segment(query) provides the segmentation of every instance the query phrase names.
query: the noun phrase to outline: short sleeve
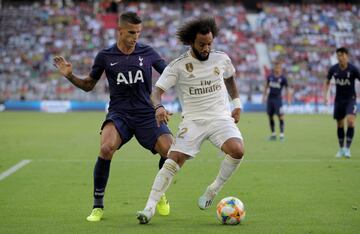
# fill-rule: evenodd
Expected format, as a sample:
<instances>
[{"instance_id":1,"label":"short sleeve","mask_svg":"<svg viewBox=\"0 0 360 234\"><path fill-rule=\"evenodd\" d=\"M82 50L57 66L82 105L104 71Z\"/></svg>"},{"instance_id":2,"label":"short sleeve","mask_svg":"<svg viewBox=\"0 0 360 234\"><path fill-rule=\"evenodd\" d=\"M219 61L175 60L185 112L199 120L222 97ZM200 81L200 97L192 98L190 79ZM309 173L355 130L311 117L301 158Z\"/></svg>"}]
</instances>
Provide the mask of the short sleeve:
<instances>
[{"instance_id":1,"label":"short sleeve","mask_svg":"<svg viewBox=\"0 0 360 234\"><path fill-rule=\"evenodd\" d=\"M330 81L332 79L333 73L333 67L331 67L328 72L327 76L327 80Z\"/></svg>"},{"instance_id":2,"label":"short sleeve","mask_svg":"<svg viewBox=\"0 0 360 234\"><path fill-rule=\"evenodd\" d=\"M360 74L358 69L356 69L358 68L354 66L354 71L355 79L356 79L360 80Z\"/></svg>"},{"instance_id":3,"label":"short sleeve","mask_svg":"<svg viewBox=\"0 0 360 234\"><path fill-rule=\"evenodd\" d=\"M152 65L156 71L161 75L164 70L166 66L166 63L164 59L152 48L151 49Z\"/></svg>"},{"instance_id":4,"label":"short sleeve","mask_svg":"<svg viewBox=\"0 0 360 234\"><path fill-rule=\"evenodd\" d=\"M227 56L226 55L225 62L225 67L223 75L224 79L230 78L230 77L234 76L235 72L235 69L232 63L230 58Z\"/></svg>"},{"instance_id":5,"label":"short sleeve","mask_svg":"<svg viewBox=\"0 0 360 234\"><path fill-rule=\"evenodd\" d=\"M177 83L178 77L178 73L174 67L168 65L164 70L160 77L156 83L155 86L161 88L162 90L166 91Z\"/></svg>"},{"instance_id":6,"label":"short sleeve","mask_svg":"<svg viewBox=\"0 0 360 234\"><path fill-rule=\"evenodd\" d=\"M166 66L166 62L162 59L158 60L153 64L154 69L160 74L162 74Z\"/></svg>"},{"instance_id":7,"label":"short sleeve","mask_svg":"<svg viewBox=\"0 0 360 234\"><path fill-rule=\"evenodd\" d=\"M288 87L288 81L286 77L284 77L283 80L283 85L284 87Z\"/></svg>"},{"instance_id":8,"label":"short sleeve","mask_svg":"<svg viewBox=\"0 0 360 234\"><path fill-rule=\"evenodd\" d=\"M99 80L101 77L102 73L103 73L105 68L104 63L104 59L100 51L96 56L94 60L94 62L91 71L89 75L90 77L96 80Z\"/></svg>"}]
</instances>

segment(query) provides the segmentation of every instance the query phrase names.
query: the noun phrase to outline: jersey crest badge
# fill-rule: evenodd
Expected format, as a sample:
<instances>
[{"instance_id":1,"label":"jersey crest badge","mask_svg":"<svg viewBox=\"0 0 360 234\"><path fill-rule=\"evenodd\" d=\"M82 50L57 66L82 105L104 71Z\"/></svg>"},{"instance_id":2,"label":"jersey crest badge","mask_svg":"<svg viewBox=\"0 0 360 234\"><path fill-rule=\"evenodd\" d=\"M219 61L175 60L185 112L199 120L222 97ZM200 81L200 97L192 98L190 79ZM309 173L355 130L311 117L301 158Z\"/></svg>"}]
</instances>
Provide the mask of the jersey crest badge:
<instances>
[{"instance_id":1,"label":"jersey crest badge","mask_svg":"<svg viewBox=\"0 0 360 234\"><path fill-rule=\"evenodd\" d=\"M220 75L220 69L217 67L215 67L214 70L214 74L218 76Z\"/></svg>"},{"instance_id":2,"label":"jersey crest badge","mask_svg":"<svg viewBox=\"0 0 360 234\"><path fill-rule=\"evenodd\" d=\"M143 59L140 55L139 58L139 66L143 66Z\"/></svg>"},{"instance_id":3,"label":"jersey crest badge","mask_svg":"<svg viewBox=\"0 0 360 234\"><path fill-rule=\"evenodd\" d=\"M185 66L187 71L191 73L193 71L193 67L192 63L187 63Z\"/></svg>"}]
</instances>

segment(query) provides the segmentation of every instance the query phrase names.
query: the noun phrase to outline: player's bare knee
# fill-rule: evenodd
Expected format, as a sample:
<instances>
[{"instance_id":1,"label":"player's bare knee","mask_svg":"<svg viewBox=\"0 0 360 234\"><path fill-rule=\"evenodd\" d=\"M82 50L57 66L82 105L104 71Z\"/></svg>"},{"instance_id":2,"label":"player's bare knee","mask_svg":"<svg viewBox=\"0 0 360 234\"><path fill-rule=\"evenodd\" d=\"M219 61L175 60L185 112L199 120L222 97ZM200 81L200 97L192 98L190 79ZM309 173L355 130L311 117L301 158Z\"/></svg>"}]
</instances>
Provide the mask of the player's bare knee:
<instances>
[{"instance_id":1,"label":"player's bare knee","mask_svg":"<svg viewBox=\"0 0 360 234\"><path fill-rule=\"evenodd\" d=\"M101 147L100 151L100 155L105 159L111 159L113 155L116 150L116 148L112 146L111 146L108 144L102 144Z\"/></svg>"},{"instance_id":2,"label":"player's bare knee","mask_svg":"<svg viewBox=\"0 0 360 234\"><path fill-rule=\"evenodd\" d=\"M355 117L351 116L347 118L347 126L350 127L355 127Z\"/></svg>"},{"instance_id":3,"label":"player's bare knee","mask_svg":"<svg viewBox=\"0 0 360 234\"><path fill-rule=\"evenodd\" d=\"M229 155L234 158L237 159L242 159L244 155L244 147L242 142L241 141L239 142L235 143L237 144L232 144L230 148L230 152Z\"/></svg>"},{"instance_id":4,"label":"player's bare knee","mask_svg":"<svg viewBox=\"0 0 360 234\"><path fill-rule=\"evenodd\" d=\"M354 128L355 126L355 121L348 121L347 124L348 127L350 127Z\"/></svg>"},{"instance_id":5,"label":"player's bare knee","mask_svg":"<svg viewBox=\"0 0 360 234\"><path fill-rule=\"evenodd\" d=\"M165 145L159 145L155 147L155 149L159 154L162 158L167 158L168 151L170 147L170 144L169 146Z\"/></svg>"},{"instance_id":6,"label":"player's bare knee","mask_svg":"<svg viewBox=\"0 0 360 234\"><path fill-rule=\"evenodd\" d=\"M244 146L242 140L237 138L231 138L225 142L221 148L225 153L229 155L233 158L235 159L239 159L243 158L244 154Z\"/></svg>"},{"instance_id":7,"label":"player's bare knee","mask_svg":"<svg viewBox=\"0 0 360 234\"><path fill-rule=\"evenodd\" d=\"M343 128L344 126L344 122L346 121L342 120L337 120L337 127L339 128Z\"/></svg>"},{"instance_id":8,"label":"player's bare knee","mask_svg":"<svg viewBox=\"0 0 360 234\"><path fill-rule=\"evenodd\" d=\"M236 159L242 159L244 156L244 151L243 147L238 147L234 149L228 154L233 158Z\"/></svg>"}]
</instances>

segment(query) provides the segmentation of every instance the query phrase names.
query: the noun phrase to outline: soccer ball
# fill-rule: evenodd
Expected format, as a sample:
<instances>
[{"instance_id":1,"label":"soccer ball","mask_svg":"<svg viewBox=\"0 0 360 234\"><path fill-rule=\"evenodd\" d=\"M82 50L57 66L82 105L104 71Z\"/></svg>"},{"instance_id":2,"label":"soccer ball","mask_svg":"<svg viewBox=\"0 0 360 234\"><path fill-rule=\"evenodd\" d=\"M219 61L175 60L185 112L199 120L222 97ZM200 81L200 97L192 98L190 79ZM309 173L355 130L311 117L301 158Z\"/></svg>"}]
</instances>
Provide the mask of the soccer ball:
<instances>
[{"instance_id":1,"label":"soccer ball","mask_svg":"<svg viewBox=\"0 0 360 234\"><path fill-rule=\"evenodd\" d=\"M244 219L245 215L245 209L244 205L241 200L235 197L229 197L223 198L217 205L217 209L216 211L218 220L223 224L235 225L238 224Z\"/></svg>"}]
</instances>

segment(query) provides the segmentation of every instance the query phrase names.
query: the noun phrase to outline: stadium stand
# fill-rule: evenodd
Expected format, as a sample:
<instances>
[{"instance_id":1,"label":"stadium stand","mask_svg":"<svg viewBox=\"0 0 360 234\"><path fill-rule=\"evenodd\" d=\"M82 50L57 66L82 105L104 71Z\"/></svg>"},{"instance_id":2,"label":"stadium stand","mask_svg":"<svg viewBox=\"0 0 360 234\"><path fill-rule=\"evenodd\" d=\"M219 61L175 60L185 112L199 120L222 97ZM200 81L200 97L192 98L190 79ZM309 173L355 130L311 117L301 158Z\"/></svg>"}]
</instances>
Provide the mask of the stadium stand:
<instances>
[{"instance_id":1,"label":"stadium stand","mask_svg":"<svg viewBox=\"0 0 360 234\"><path fill-rule=\"evenodd\" d=\"M97 4L86 1L52 1L48 0L29 3L22 1L8 1L1 6L0 13L1 21L0 28L1 32L0 41L1 45L0 62L0 91L3 100L107 100L108 87L106 79L101 79L94 91L89 94L75 88L65 79L59 77L52 65L52 56L59 54L69 59L73 64L77 74L86 74L97 51L115 42L117 11L130 10L138 12L143 18L144 29L140 40L151 45L169 62L185 50L174 36L178 25L185 19L202 15L215 15L221 29L220 35L216 40L216 49L227 52L236 66L238 81L241 93L247 95L249 101L257 102L255 96L261 93L265 74L271 69L271 61L280 58L285 61L285 70L293 88L295 102L318 102L321 98L321 85L328 68L334 61L334 49L339 46L349 47L352 55L352 62L360 68L360 26L360 6L352 4L340 4L334 5L326 4L278 5L274 3L263 4L260 12L250 12L240 3L230 1L212 2L197 4L193 1L162 1L161 4L148 2L122 2L118 5L113 1L93 1ZM262 64L258 61L269 61ZM157 76L155 72L154 82ZM170 94L169 100L173 99ZM262 48L260 52L257 48Z\"/></svg>"}]
</instances>

